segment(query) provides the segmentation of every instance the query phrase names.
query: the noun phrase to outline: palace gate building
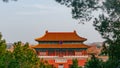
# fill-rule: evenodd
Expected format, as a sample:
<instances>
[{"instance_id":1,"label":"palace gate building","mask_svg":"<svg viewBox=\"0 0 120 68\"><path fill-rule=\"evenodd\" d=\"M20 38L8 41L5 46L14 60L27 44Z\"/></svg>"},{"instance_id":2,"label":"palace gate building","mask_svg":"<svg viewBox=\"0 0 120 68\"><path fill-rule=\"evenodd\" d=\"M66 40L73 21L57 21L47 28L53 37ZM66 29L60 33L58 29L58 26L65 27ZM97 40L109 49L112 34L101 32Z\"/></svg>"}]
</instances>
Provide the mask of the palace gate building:
<instances>
[{"instance_id":1,"label":"palace gate building","mask_svg":"<svg viewBox=\"0 0 120 68\"><path fill-rule=\"evenodd\" d=\"M72 61L73 59L77 59L78 61L78 65L80 66L84 66L86 61L87 61L88 56L86 50L89 47L83 43L83 42L87 40L86 38L81 37L78 35L77 35L76 31L72 32L50 32L46 31L46 33L42 36L38 38L37 38L34 40L38 42L39 43L31 48L34 48L36 51L37 55L41 58L44 58L42 59L49 61L47 62L53 66L53 67L60 68L70 68L71 64L72 66Z\"/></svg>"}]
</instances>

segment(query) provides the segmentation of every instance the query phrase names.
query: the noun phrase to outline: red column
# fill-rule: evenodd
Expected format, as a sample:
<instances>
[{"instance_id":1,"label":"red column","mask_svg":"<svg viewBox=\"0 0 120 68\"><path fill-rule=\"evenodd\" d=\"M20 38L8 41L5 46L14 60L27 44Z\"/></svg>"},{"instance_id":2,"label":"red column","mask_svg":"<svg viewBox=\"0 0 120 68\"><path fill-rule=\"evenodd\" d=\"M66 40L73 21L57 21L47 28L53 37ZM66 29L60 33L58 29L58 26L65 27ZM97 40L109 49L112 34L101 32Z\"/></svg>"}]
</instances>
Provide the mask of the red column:
<instances>
[{"instance_id":1,"label":"red column","mask_svg":"<svg viewBox=\"0 0 120 68\"><path fill-rule=\"evenodd\" d=\"M74 51L74 57L75 55L75 49Z\"/></svg>"},{"instance_id":2,"label":"red column","mask_svg":"<svg viewBox=\"0 0 120 68\"><path fill-rule=\"evenodd\" d=\"M40 54L41 52L39 50L39 56L42 56Z\"/></svg>"},{"instance_id":3,"label":"red column","mask_svg":"<svg viewBox=\"0 0 120 68\"><path fill-rule=\"evenodd\" d=\"M68 50L66 50L66 56L68 56Z\"/></svg>"},{"instance_id":4,"label":"red column","mask_svg":"<svg viewBox=\"0 0 120 68\"><path fill-rule=\"evenodd\" d=\"M46 50L46 56L48 56L48 50Z\"/></svg>"},{"instance_id":5,"label":"red column","mask_svg":"<svg viewBox=\"0 0 120 68\"><path fill-rule=\"evenodd\" d=\"M38 56L39 54L38 50L37 52L36 50L37 54Z\"/></svg>"},{"instance_id":6,"label":"red column","mask_svg":"<svg viewBox=\"0 0 120 68\"><path fill-rule=\"evenodd\" d=\"M84 55L83 50L81 51L82 53L82 55Z\"/></svg>"},{"instance_id":7,"label":"red column","mask_svg":"<svg viewBox=\"0 0 120 68\"><path fill-rule=\"evenodd\" d=\"M85 55L85 51L83 49L82 54L83 55Z\"/></svg>"},{"instance_id":8,"label":"red column","mask_svg":"<svg viewBox=\"0 0 120 68\"><path fill-rule=\"evenodd\" d=\"M55 55L56 57L56 50L54 51L55 53L54 57Z\"/></svg>"}]
</instances>

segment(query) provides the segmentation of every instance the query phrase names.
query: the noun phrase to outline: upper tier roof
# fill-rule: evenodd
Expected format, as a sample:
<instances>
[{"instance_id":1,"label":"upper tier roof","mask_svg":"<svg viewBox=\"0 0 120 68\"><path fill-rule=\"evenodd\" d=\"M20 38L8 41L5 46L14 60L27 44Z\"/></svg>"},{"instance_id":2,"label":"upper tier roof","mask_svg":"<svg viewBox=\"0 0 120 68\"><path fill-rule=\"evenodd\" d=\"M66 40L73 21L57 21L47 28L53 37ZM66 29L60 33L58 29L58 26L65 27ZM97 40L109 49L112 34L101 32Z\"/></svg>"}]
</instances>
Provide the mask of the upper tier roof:
<instances>
[{"instance_id":1,"label":"upper tier roof","mask_svg":"<svg viewBox=\"0 0 120 68\"><path fill-rule=\"evenodd\" d=\"M46 31L46 34L45 32L44 36L34 39L37 41L84 41L88 39L84 38L83 38L77 35L76 31L72 32L50 32Z\"/></svg>"}]
</instances>

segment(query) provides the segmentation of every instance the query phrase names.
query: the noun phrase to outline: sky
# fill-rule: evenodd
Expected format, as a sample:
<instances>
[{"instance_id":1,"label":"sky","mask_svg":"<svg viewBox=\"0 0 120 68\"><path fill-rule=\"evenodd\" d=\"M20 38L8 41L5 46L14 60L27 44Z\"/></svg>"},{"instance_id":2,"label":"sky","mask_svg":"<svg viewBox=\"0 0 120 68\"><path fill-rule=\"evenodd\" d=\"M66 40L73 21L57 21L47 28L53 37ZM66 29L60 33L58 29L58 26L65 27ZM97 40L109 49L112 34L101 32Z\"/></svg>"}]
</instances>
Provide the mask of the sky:
<instances>
[{"instance_id":1,"label":"sky","mask_svg":"<svg viewBox=\"0 0 120 68\"><path fill-rule=\"evenodd\" d=\"M0 32L2 33L3 37L6 41L8 43L13 43L19 41L25 42L29 42L30 44L34 44L38 43L33 39L40 37L44 35L46 30L48 30L48 32L73 32L75 29L79 36L87 38L87 41L84 43L100 42L104 41L103 40L100 35L94 28L92 25L92 22L90 22L83 24L79 24L77 20L72 19L71 10L71 9L66 7L66 6L61 5L53 0L19 0L16 2L11 1L8 3L3 3L2 0L0 0Z\"/></svg>"}]
</instances>

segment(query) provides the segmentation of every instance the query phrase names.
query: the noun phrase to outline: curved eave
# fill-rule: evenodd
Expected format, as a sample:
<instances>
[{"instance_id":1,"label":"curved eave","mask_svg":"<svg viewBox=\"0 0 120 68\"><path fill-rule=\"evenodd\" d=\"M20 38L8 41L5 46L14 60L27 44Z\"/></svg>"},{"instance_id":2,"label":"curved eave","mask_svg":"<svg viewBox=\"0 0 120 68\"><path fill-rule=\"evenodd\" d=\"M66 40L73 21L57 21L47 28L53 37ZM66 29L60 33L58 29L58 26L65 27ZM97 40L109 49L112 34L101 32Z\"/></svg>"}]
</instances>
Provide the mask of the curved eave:
<instances>
[{"instance_id":1,"label":"curved eave","mask_svg":"<svg viewBox=\"0 0 120 68\"><path fill-rule=\"evenodd\" d=\"M88 48L88 46L84 44L39 44L32 47L33 48Z\"/></svg>"}]
</instances>

